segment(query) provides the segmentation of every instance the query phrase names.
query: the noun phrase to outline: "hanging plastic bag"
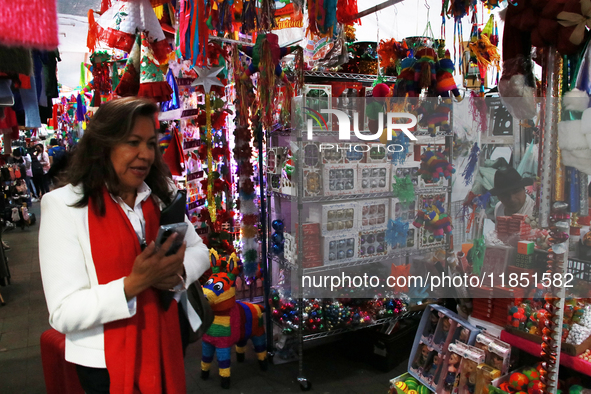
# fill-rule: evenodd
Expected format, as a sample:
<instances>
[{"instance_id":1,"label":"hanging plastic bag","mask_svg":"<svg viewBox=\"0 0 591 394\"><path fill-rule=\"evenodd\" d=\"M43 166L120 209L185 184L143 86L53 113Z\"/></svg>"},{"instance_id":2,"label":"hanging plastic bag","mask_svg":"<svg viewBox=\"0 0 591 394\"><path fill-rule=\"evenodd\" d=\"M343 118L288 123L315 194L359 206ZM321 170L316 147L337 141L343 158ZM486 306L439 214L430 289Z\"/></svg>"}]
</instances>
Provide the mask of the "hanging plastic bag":
<instances>
[{"instance_id":1,"label":"hanging plastic bag","mask_svg":"<svg viewBox=\"0 0 591 394\"><path fill-rule=\"evenodd\" d=\"M15 208L12 209L11 218L13 222L17 222L21 220L20 219L19 209L15 207Z\"/></svg>"},{"instance_id":2,"label":"hanging plastic bag","mask_svg":"<svg viewBox=\"0 0 591 394\"><path fill-rule=\"evenodd\" d=\"M529 143L525 153L517 169L518 173L523 177L527 177L534 178L537 176L537 171L538 145L533 143Z\"/></svg>"}]
</instances>

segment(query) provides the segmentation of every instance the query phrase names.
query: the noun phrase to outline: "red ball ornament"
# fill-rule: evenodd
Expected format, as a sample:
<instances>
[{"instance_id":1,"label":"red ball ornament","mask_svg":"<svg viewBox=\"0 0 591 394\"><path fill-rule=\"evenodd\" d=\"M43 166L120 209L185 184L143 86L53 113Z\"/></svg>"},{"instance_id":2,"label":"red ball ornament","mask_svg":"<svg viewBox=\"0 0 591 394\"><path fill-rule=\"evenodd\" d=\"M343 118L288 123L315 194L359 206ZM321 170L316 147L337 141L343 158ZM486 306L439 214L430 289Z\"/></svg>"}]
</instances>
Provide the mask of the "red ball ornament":
<instances>
[{"instance_id":1,"label":"red ball ornament","mask_svg":"<svg viewBox=\"0 0 591 394\"><path fill-rule=\"evenodd\" d=\"M516 391L521 391L525 390L528 386L529 380L525 374L518 372L516 372L512 374L511 375L509 379L509 386L513 388L515 392Z\"/></svg>"},{"instance_id":2,"label":"red ball ornament","mask_svg":"<svg viewBox=\"0 0 591 394\"><path fill-rule=\"evenodd\" d=\"M531 382L530 382L528 386L528 394L543 394L546 386L539 380L535 380Z\"/></svg>"},{"instance_id":3,"label":"red ball ornament","mask_svg":"<svg viewBox=\"0 0 591 394\"><path fill-rule=\"evenodd\" d=\"M372 91L372 96L375 97L386 97L390 94L390 89L387 84L383 83L380 83L375 86Z\"/></svg>"}]
</instances>

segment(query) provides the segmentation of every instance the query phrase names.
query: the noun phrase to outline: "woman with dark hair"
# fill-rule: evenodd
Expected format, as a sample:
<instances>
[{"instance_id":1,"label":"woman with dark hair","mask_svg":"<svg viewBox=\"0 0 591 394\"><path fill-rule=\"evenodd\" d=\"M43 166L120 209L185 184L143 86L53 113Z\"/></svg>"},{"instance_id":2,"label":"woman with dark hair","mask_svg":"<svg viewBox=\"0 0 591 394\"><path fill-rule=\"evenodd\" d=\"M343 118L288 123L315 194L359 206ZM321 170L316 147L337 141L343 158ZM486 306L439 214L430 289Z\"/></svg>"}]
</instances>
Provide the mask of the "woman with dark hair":
<instances>
[{"instance_id":1,"label":"woman with dark hair","mask_svg":"<svg viewBox=\"0 0 591 394\"><path fill-rule=\"evenodd\" d=\"M42 200L39 250L42 278L52 327L66 335L66 360L77 365L78 376L86 393L186 393L179 318L185 311L194 331L201 323L199 317L186 301L186 294L182 289L198 279L209 267L208 251L190 223L183 245L175 254L165 256L174 238L173 234L158 251L153 242L158 232L160 209L170 202L176 191L166 174L167 170L159 152L154 119L158 110L155 104L144 99L124 98L102 104L90 122L74 153L66 174L67 184L47 194ZM159 301L159 291L180 291L167 310Z\"/></svg>"}]
</instances>

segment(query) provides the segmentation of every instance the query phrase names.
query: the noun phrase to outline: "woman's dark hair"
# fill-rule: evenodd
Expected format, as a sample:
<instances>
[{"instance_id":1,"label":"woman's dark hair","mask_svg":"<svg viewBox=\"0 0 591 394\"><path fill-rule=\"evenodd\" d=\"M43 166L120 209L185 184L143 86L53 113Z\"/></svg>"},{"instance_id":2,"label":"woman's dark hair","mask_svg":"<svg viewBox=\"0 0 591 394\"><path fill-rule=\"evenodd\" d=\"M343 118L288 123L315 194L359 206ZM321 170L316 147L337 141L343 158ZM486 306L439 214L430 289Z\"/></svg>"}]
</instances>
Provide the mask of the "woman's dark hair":
<instances>
[{"instance_id":1,"label":"woman's dark hair","mask_svg":"<svg viewBox=\"0 0 591 394\"><path fill-rule=\"evenodd\" d=\"M101 105L89 122L86 130L79 142L68 167L65 181L75 186L82 185L83 197L74 206L79 208L88 206L91 197L94 203L92 209L102 217L105 213L105 207L102 191L105 184L112 195L120 195L120 188L119 181L110 159L112 149L117 145L126 141L133 129L137 117L147 117L153 121L158 109L156 104L146 99L131 97L113 100ZM162 158L159 149L155 148L155 158L145 182L151 189L153 194L166 204L170 203L171 198L169 186L171 181L167 175L168 169Z\"/></svg>"}]
</instances>

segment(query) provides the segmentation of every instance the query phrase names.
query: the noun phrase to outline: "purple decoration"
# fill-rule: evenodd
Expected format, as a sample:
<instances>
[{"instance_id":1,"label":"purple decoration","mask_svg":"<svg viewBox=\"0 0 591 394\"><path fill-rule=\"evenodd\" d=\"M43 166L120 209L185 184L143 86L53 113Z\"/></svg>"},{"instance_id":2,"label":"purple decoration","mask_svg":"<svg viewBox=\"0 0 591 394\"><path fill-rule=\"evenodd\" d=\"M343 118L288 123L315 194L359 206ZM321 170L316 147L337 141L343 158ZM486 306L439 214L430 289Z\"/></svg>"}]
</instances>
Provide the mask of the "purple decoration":
<instances>
[{"instance_id":1,"label":"purple decoration","mask_svg":"<svg viewBox=\"0 0 591 394\"><path fill-rule=\"evenodd\" d=\"M79 94L77 97L76 116L76 120L79 122L84 121L84 117L86 112L86 108L82 99L82 96Z\"/></svg>"}]
</instances>

